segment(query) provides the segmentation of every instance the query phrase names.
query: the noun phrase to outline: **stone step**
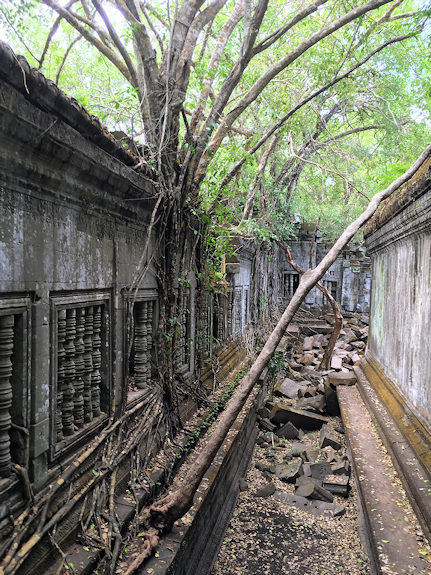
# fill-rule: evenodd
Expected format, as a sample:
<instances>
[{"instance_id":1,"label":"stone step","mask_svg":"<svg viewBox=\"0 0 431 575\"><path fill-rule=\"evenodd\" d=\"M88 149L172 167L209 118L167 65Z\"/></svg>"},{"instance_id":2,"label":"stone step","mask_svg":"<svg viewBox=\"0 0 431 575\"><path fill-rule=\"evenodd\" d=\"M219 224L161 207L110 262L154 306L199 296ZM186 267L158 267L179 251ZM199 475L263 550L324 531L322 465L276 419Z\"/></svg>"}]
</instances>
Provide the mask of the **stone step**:
<instances>
[{"instance_id":1,"label":"stone step","mask_svg":"<svg viewBox=\"0 0 431 575\"><path fill-rule=\"evenodd\" d=\"M378 394L360 367L353 367L358 383L358 389L362 398L376 420L381 437L395 462L405 489L408 493L424 531L431 543L431 445L428 437L413 425L410 417L397 405L399 411L396 415L398 419L391 414ZM403 426L402 432L399 424L400 420ZM412 444L416 446L412 450Z\"/></svg>"},{"instance_id":2,"label":"stone step","mask_svg":"<svg viewBox=\"0 0 431 575\"><path fill-rule=\"evenodd\" d=\"M365 538L364 542L367 548L373 574L388 573L392 575L424 575L429 573L429 564L427 560L429 552L429 546L420 532L420 524L401 482L393 461L387 452L375 426L374 421L356 386L338 386L337 393L341 412L349 444L362 512L362 516Z\"/></svg>"}]
</instances>

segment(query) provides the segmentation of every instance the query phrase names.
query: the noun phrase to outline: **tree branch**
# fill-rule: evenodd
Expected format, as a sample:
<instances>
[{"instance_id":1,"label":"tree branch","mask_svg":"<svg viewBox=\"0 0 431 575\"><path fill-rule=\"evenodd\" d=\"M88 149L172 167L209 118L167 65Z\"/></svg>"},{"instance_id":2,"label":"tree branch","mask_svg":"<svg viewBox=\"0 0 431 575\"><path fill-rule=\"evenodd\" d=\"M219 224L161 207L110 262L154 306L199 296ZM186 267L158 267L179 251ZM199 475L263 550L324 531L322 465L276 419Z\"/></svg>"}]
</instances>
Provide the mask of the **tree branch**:
<instances>
[{"instance_id":1,"label":"tree branch","mask_svg":"<svg viewBox=\"0 0 431 575\"><path fill-rule=\"evenodd\" d=\"M270 82L275 77L312 47L331 34L357 18L386 4L393 0L371 0L365 4L354 9L326 25L302 42L292 51L264 72L243 97L233 110L228 113L218 127L207 147L200 161L196 176L196 184L201 181L211 159L220 146L230 126L259 95Z\"/></svg>"},{"instance_id":2,"label":"tree branch","mask_svg":"<svg viewBox=\"0 0 431 575\"><path fill-rule=\"evenodd\" d=\"M125 78L132 84L132 79L127 68L121 60L115 53L115 52L94 36L67 10L55 1L57 0L42 0L43 3L50 7L58 13L73 27L91 44L96 47L99 51L111 61Z\"/></svg>"},{"instance_id":3,"label":"tree branch","mask_svg":"<svg viewBox=\"0 0 431 575\"><path fill-rule=\"evenodd\" d=\"M268 48L284 35L299 22L306 18L317 10L321 5L325 4L329 0L318 0L314 2L314 3L298 12L290 21L280 28L274 32L269 35L256 45L253 50L253 55L256 55Z\"/></svg>"},{"instance_id":4,"label":"tree branch","mask_svg":"<svg viewBox=\"0 0 431 575\"><path fill-rule=\"evenodd\" d=\"M60 25L61 21L63 18L62 16L58 16L55 21L47 37L39 62L38 69L41 69L47 52L51 42ZM72 7L77 0L71 0L65 7L67 10Z\"/></svg>"},{"instance_id":5,"label":"tree branch","mask_svg":"<svg viewBox=\"0 0 431 575\"><path fill-rule=\"evenodd\" d=\"M106 12L103 7L98 0L92 0L93 4L100 15L108 31L113 42L122 56L125 63L129 72L134 87L138 87L138 80L136 70L134 65L128 53L112 25L112 24Z\"/></svg>"},{"instance_id":6,"label":"tree branch","mask_svg":"<svg viewBox=\"0 0 431 575\"><path fill-rule=\"evenodd\" d=\"M249 156L253 154L280 128L298 111L315 98L329 89L342 80L347 78L356 70L362 66L375 55L385 48L395 43L403 41L415 35L415 32L395 37L389 40L374 50L358 63L351 67L348 71L333 79L322 87L312 93L301 101L268 130L243 158L236 163L227 174L222 182L220 187L224 187L228 184L245 162Z\"/></svg>"},{"instance_id":7,"label":"tree branch","mask_svg":"<svg viewBox=\"0 0 431 575\"><path fill-rule=\"evenodd\" d=\"M65 53L62 60L57 72L55 82L57 85L59 82L60 76L65 63L74 45L77 44L82 37L80 34L79 36L74 39L70 44L65 52Z\"/></svg>"}]
</instances>

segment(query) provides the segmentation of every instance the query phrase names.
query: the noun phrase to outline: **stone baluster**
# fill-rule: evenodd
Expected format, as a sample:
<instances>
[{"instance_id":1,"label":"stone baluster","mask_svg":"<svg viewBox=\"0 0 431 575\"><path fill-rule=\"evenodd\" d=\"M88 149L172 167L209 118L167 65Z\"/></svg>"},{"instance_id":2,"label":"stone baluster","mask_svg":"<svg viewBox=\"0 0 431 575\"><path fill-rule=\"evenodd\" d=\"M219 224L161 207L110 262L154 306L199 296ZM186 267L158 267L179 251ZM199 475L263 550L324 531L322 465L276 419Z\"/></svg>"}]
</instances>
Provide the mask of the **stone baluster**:
<instances>
[{"instance_id":1,"label":"stone baluster","mask_svg":"<svg viewBox=\"0 0 431 575\"><path fill-rule=\"evenodd\" d=\"M153 344L153 301L148 301L147 322L147 363L148 367L147 372L147 380L149 384L151 381L151 359Z\"/></svg>"},{"instance_id":2,"label":"stone baluster","mask_svg":"<svg viewBox=\"0 0 431 575\"><path fill-rule=\"evenodd\" d=\"M91 422L93 418L91 388L91 378L93 370L92 352L93 346L92 337L93 339L93 306L85 308L84 340L84 357L83 355L84 365L83 381L84 385L83 393L84 407L84 422L86 423Z\"/></svg>"},{"instance_id":3,"label":"stone baluster","mask_svg":"<svg viewBox=\"0 0 431 575\"><path fill-rule=\"evenodd\" d=\"M63 434L66 436L71 435L75 432L74 423L74 399L75 391L74 387L75 373L75 346L74 344L76 332L76 309L68 309L66 312L66 337L64 347L65 352L64 371L63 401L62 412Z\"/></svg>"},{"instance_id":4,"label":"stone baluster","mask_svg":"<svg viewBox=\"0 0 431 575\"><path fill-rule=\"evenodd\" d=\"M11 422L10 410L12 403L12 389L11 385L12 367L11 359L13 348L13 339L14 315L0 316L0 477L9 477L11 469L10 442L9 433Z\"/></svg>"},{"instance_id":5,"label":"stone baluster","mask_svg":"<svg viewBox=\"0 0 431 575\"><path fill-rule=\"evenodd\" d=\"M144 389L146 385L147 381L148 357L147 356L148 308L148 302L141 302L136 305L135 342L135 354L134 358L135 382L136 387L140 389Z\"/></svg>"},{"instance_id":6,"label":"stone baluster","mask_svg":"<svg viewBox=\"0 0 431 575\"><path fill-rule=\"evenodd\" d=\"M85 309L81 307L76 309L76 328L74 344L75 346L75 371L74 390L75 390L73 402L74 402L74 420L75 426L79 429L84 426L84 399L83 395L84 389L84 383L83 379L85 366L84 361L84 342L83 337L85 329Z\"/></svg>"},{"instance_id":7,"label":"stone baluster","mask_svg":"<svg viewBox=\"0 0 431 575\"><path fill-rule=\"evenodd\" d=\"M232 288L229 288L228 293L228 306L227 323L228 333L231 337L232 336L233 328L233 292Z\"/></svg>"},{"instance_id":8,"label":"stone baluster","mask_svg":"<svg viewBox=\"0 0 431 575\"><path fill-rule=\"evenodd\" d=\"M184 293L182 301L181 321L180 319L178 346L179 348L179 366L183 366L186 362L186 297Z\"/></svg>"},{"instance_id":9,"label":"stone baluster","mask_svg":"<svg viewBox=\"0 0 431 575\"><path fill-rule=\"evenodd\" d=\"M66 310L58 310L57 335L57 394L56 417L56 430L57 442L63 440L63 416L62 412L63 408L63 390L65 382L65 374L64 365L66 353L65 352L64 346L66 338Z\"/></svg>"},{"instance_id":10,"label":"stone baluster","mask_svg":"<svg viewBox=\"0 0 431 575\"><path fill-rule=\"evenodd\" d=\"M91 400L93 417L99 417L101 412L100 407L100 395L101 377L100 373L101 363L101 338L102 306L94 306L93 326L92 351L93 371L91 375Z\"/></svg>"}]
</instances>

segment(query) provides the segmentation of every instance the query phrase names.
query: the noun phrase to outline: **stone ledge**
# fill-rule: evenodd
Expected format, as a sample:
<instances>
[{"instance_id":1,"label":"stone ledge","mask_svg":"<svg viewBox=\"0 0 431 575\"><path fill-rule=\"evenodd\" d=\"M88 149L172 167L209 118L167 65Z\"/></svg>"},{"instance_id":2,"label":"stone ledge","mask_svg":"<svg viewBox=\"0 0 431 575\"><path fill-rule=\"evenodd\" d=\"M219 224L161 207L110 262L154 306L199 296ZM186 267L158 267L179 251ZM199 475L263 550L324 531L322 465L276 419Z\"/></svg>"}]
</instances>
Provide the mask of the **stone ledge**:
<instances>
[{"instance_id":1,"label":"stone ledge","mask_svg":"<svg viewBox=\"0 0 431 575\"><path fill-rule=\"evenodd\" d=\"M398 472L426 536L431 542L431 492L429 491L431 483L431 445L430 436L428 432L409 410L394 388L375 371L368 361L364 361L361 366L354 367L358 382L358 388L363 399L374 416L379 428L381 437L392 457L395 466Z\"/></svg>"}]
</instances>

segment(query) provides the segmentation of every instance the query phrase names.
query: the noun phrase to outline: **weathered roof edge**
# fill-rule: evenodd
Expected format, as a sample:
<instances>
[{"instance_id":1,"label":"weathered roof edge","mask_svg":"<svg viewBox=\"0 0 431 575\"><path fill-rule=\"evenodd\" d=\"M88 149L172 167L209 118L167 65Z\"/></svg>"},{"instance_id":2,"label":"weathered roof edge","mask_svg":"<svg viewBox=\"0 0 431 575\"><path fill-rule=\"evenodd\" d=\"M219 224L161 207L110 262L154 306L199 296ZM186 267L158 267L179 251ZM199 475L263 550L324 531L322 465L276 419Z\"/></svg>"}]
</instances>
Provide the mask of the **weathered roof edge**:
<instances>
[{"instance_id":1,"label":"weathered roof edge","mask_svg":"<svg viewBox=\"0 0 431 575\"><path fill-rule=\"evenodd\" d=\"M0 78L20 92L37 107L44 111L54 114L88 140L126 165L132 167L139 163L139 158L122 147L97 117L91 114L72 97L63 92L54 82L47 78L38 70L31 67L26 59L20 55L16 55L10 46L4 42L0 40ZM139 167L139 172L155 179L155 172L147 166Z\"/></svg>"},{"instance_id":2,"label":"weathered roof edge","mask_svg":"<svg viewBox=\"0 0 431 575\"><path fill-rule=\"evenodd\" d=\"M380 206L374 215L364 228L364 236L366 237L370 235L389 221L419 197L431 189L431 157L429 157L416 172L413 177L406 182L403 186L382 202Z\"/></svg>"}]
</instances>

